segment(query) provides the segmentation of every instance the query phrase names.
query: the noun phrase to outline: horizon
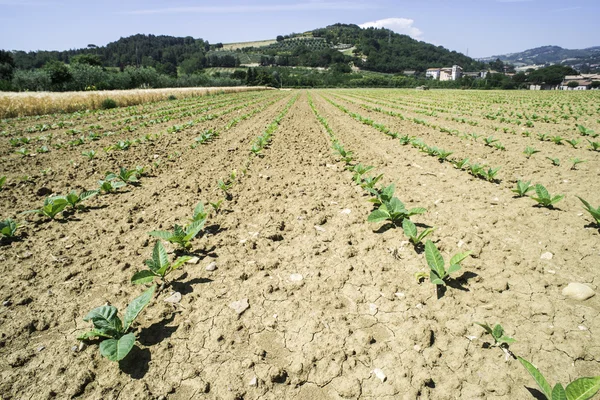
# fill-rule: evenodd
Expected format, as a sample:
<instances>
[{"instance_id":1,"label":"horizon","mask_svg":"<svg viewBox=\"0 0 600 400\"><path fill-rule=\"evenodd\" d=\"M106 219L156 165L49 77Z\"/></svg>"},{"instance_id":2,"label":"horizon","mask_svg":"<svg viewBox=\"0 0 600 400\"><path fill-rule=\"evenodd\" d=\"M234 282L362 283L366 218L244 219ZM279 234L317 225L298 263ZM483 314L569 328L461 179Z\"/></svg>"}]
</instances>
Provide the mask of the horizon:
<instances>
[{"instance_id":1,"label":"horizon","mask_svg":"<svg viewBox=\"0 0 600 400\"><path fill-rule=\"evenodd\" d=\"M248 4L235 0L230 0L218 6L208 6L201 1L184 0L175 4L161 0L131 0L125 7L113 0L108 0L102 5L93 4L83 5L72 0L0 0L0 49L30 51L59 51L86 48L89 43L102 47L121 38L137 34L200 38L213 43L236 43L275 39L277 35L300 33L338 23L388 28L397 33L468 55L473 58L483 58L513 53L544 46L557 46L568 49L582 49L597 46L600 29L594 19L600 9L600 5L590 0L579 1L568 7L556 0L542 2L538 0L463 0L456 8L440 0L433 0L426 4L400 3L389 0L349 1L304 0L283 3L269 0ZM56 22L65 18L70 22L59 29L54 28ZM28 35L14 35L23 25L27 25ZM576 18L563 18L565 13Z\"/></svg>"}]
</instances>

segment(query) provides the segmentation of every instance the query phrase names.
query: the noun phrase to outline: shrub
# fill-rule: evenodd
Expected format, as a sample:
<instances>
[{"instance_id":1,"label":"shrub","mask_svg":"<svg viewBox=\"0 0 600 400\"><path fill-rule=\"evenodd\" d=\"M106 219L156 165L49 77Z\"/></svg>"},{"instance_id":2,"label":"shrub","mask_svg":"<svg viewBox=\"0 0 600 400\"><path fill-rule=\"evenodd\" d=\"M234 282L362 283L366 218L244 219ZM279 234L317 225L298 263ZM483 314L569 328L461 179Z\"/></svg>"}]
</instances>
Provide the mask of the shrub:
<instances>
[{"instance_id":1,"label":"shrub","mask_svg":"<svg viewBox=\"0 0 600 400\"><path fill-rule=\"evenodd\" d=\"M168 98L168 100L172 101L177 100L177 97L174 95L169 95Z\"/></svg>"},{"instance_id":2,"label":"shrub","mask_svg":"<svg viewBox=\"0 0 600 400\"><path fill-rule=\"evenodd\" d=\"M118 107L117 102L111 98L107 98L102 101L101 106L102 109L110 109Z\"/></svg>"}]
</instances>

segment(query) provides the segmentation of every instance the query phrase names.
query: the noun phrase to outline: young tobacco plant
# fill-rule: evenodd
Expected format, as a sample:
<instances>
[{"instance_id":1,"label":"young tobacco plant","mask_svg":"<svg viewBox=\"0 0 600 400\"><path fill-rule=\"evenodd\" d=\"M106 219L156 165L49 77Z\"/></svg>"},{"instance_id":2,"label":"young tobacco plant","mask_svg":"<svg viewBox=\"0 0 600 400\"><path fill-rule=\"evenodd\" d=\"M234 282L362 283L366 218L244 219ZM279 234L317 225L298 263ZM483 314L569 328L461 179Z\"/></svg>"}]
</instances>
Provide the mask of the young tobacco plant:
<instances>
[{"instance_id":1,"label":"young tobacco plant","mask_svg":"<svg viewBox=\"0 0 600 400\"><path fill-rule=\"evenodd\" d=\"M423 239L433 232L433 228L427 228L422 231L418 233L416 226L411 220L407 218L402 221L403 230L405 234L413 244L413 245L417 246L421 243Z\"/></svg>"},{"instance_id":2,"label":"young tobacco plant","mask_svg":"<svg viewBox=\"0 0 600 400\"><path fill-rule=\"evenodd\" d=\"M559 382L552 388L548 382L538 369L525 359L517 355L518 359L525 368L530 374L536 382L547 400L587 400L593 397L600 389L600 376L579 378L568 384L565 389Z\"/></svg>"},{"instance_id":3,"label":"young tobacco plant","mask_svg":"<svg viewBox=\"0 0 600 400\"><path fill-rule=\"evenodd\" d=\"M217 201L213 203L214 202L209 202L210 206L212 207L216 214L217 213L218 213L221 207L224 200L225 199L221 199Z\"/></svg>"},{"instance_id":4,"label":"young tobacco plant","mask_svg":"<svg viewBox=\"0 0 600 400\"><path fill-rule=\"evenodd\" d=\"M203 202L199 202L194 209L192 219L191 217L190 222L196 222L202 220L206 220L208 214L205 210Z\"/></svg>"},{"instance_id":5,"label":"young tobacco plant","mask_svg":"<svg viewBox=\"0 0 600 400\"><path fill-rule=\"evenodd\" d=\"M368 200L378 206L382 205L385 202L389 202L393 197L395 190L395 184L390 185L379 189L375 189L376 193L372 193L377 196Z\"/></svg>"},{"instance_id":6,"label":"young tobacco plant","mask_svg":"<svg viewBox=\"0 0 600 400\"><path fill-rule=\"evenodd\" d=\"M577 196L583 204L586 211L588 211L594 220L596 225L600 226L600 206L596 209L589 203L581 197Z\"/></svg>"},{"instance_id":7,"label":"young tobacco plant","mask_svg":"<svg viewBox=\"0 0 600 400\"><path fill-rule=\"evenodd\" d=\"M407 210L404 204L397 197L393 197L388 201L382 202L381 206L376 210L373 211L368 217L368 222L380 222L388 220L397 226L406 218L408 218L413 215L422 214L426 212L425 208L418 207Z\"/></svg>"},{"instance_id":8,"label":"young tobacco plant","mask_svg":"<svg viewBox=\"0 0 600 400\"><path fill-rule=\"evenodd\" d=\"M564 195L557 195L552 197L544 186L540 184L535 184L535 190L537 197L531 197L536 201L542 206L550 208L555 204L564 198Z\"/></svg>"},{"instance_id":9,"label":"young tobacco plant","mask_svg":"<svg viewBox=\"0 0 600 400\"><path fill-rule=\"evenodd\" d=\"M36 214L41 216L45 216L51 219L53 219L67 207L68 203L66 199L59 197L49 197L44 201L44 205L39 209L31 210L23 212L23 214L27 214L31 213Z\"/></svg>"},{"instance_id":10,"label":"young tobacco plant","mask_svg":"<svg viewBox=\"0 0 600 400\"><path fill-rule=\"evenodd\" d=\"M507 346L514 342L516 340L506 335L503 328L500 324L496 324L493 328L485 322L484 323L474 322L478 325L483 328L486 332L490 334L494 340L492 347L509 347Z\"/></svg>"},{"instance_id":11,"label":"young tobacco plant","mask_svg":"<svg viewBox=\"0 0 600 400\"><path fill-rule=\"evenodd\" d=\"M524 149L524 153L528 159L534 154L540 152L540 150L536 150L536 149L530 146L527 146L525 150Z\"/></svg>"},{"instance_id":12,"label":"young tobacco plant","mask_svg":"<svg viewBox=\"0 0 600 400\"><path fill-rule=\"evenodd\" d=\"M368 172L374 168L373 166L365 166L360 163L357 164L350 168L350 171L354 173L353 178L354 182L358 185L361 184L362 179L362 175L363 175Z\"/></svg>"},{"instance_id":13,"label":"young tobacco plant","mask_svg":"<svg viewBox=\"0 0 600 400\"><path fill-rule=\"evenodd\" d=\"M144 261L148 269L135 273L131 279L132 284L144 284L153 282L155 278L159 278L162 282L159 291L160 293L167 283L166 276L183 265L192 258L189 256L178 257L173 263L169 262L168 254L160 241L157 241L153 249L152 258Z\"/></svg>"},{"instance_id":14,"label":"young tobacco plant","mask_svg":"<svg viewBox=\"0 0 600 400\"><path fill-rule=\"evenodd\" d=\"M576 166L581 163L587 162L587 160L582 160L578 158L573 158L570 160L572 163L572 165L571 170L575 170L577 169Z\"/></svg>"},{"instance_id":15,"label":"young tobacco plant","mask_svg":"<svg viewBox=\"0 0 600 400\"><path fill-rule=\"evenodd\" d=\"M106 180L100 180L102 181L98 181L99 185L99 187L98 191L101 192L107 193L111 193L120 188L125 186L127 185L123 182L119 180L114 180L110 181Z\"/></svg>"},{"instance_id":16,"label":"young tobacco plant","mask_svg":"<svg viewBox=\"0 0 600 400\"><path fill-rule=\"evenodd\" d=\"M2 190L7 180L7 177L5 176L1 176L0 179L0 190Z\"/></svg>"},{"instance_id":17,"label":"young tobacco plant","mask_svg":"<svg viewBox=\"0 0 600 400\"><path fill-rule=\"evenodd\" d=\"M425 257L429 267L430 267L430 282L436 285L446 285L446 281L449 279L451 274L459 270L461 267L460 263L472 253L470 251L454 255L450 260L448 270L445 269L445 263L441 254L435 245L431 240L427 240L425 247Z\"/></svg>"},{"instance_id":18,"label":"young tobacco plant","mask_svg":"<svg viewBox=\"0 0 600 400\"><path fill-rule=\"evenodd\" d=\"M134 184L139 182L138 178L139 172L137 168L129 170L126 168L120 167L118 174L112 173L107 174L105 178L107 181L119 180L126 184Z\"/></svg>"},{"instance_id":19,"label":"young tobacco plant","mask_svg":"<svg viewBox=\"0 0 600 400\"><path fill-rule=\"evenodd\" d=\"M560 166L560 162L559 158L555 158L547 157L546 158L551 161L554 166Z\"/></svg>"},{"instance_id":20,"label":"young tobacco plant","mask_svg":"<svg viewBox=\"0 0 600 400\"><path fill-rule=\"evenodd\" d=\"M4 220L0 221L0 235L4 238L12 239L16 237L16 232L17 230L21 225L17 222L9 218Z\"/></svg>"},{"instance_id":21,"label":"young tobacco plant","mask_svg":"<svg viewBox=\"0 0 600 400\"><path fill-rule=\"evenodd\" d=\"M87 340L93 338L100 338L102 340L99 346L101 355L112 361L119 361L126 357L134 346L136 338L135 333L128 332L132 324L139 314L152 299L157 285L153 285L130 303L126 309L122 320L117 316L118 310L116 307L107 305L95 308L82 319L87 322L91 321L93 326L92 330L83 334L78 337L79 340Z\"/></svg>"},{"instance_id":22,"label":"young tobacco plant","mask_svg":"<svg viewBox=\"0 0 600 400\"><path fill-rule=\"evenodd\" d=\"M58 198L62 198L66 200L68 204L72 207L73 210L80 209L84 209L84 207L81 203L86 200L98 194L100 192L97 190L92 190L88 191L82 191L79 195L74 191L70 192L68 195L64 196L56 197Z\"/></svg>"},{"instance_id":23,"label":"young tobacco plant","mask_svg":"<svg viewBox=\"0 0 600 400\"><path fill-rule=\"evenodd\" d=\"M517 197L521 197L525 196L528 192L535 189L535 187L531 185L530 186L531 181L524 181L518 180L517 185L515 189L512 189L512 192L516 193Z\"/></svg>"}]
</instances>

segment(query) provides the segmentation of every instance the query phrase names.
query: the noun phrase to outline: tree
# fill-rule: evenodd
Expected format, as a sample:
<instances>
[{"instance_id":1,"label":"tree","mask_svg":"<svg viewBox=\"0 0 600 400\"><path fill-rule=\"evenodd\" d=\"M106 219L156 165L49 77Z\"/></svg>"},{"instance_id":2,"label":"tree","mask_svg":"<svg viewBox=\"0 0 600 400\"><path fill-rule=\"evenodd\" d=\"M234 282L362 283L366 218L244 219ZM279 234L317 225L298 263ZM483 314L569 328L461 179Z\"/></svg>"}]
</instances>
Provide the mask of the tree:
<instances>
[{"instance_id":1,"label":"tree","mask_svg":"<svg viewBox=\"0 0 600 400\"><path fill-rule=\"evenodd\" d=\"M284 37L282 35L278 35L276 38L277 43L278 42L280 42L284 41Z\"/></svg>"},{"instance_id":2,"label":"tree","mask_svg":"<svg viewBox=\"0 0 600 400\"><path fill-rule=\"evenodd\" d=\"M15 67L15 62L12 53L8 51L0 50L0 80L11 80L12 78Z\"/></svg>"},{"instance_id":3,"label":"tree","mask_svg":"<svg viewBox=\"0 0 600 400\"><path fill-rule=\"evenodd\" d=\"M52 85L58 90L62 90L64 85L72 79L71 73L67 65L59 61L54 60L47 62L44 66L44 70L49 74Z\"/></svg>"},{"instance_id":4,"label":"tree","mask_svg":"<svg viewBox=\"0 0 600 400\"><path fill-rule=\"evenodd\" d=\"M102 66L102 61L99 55L93 54L82 54L71 57L70 62L72 64L84 64L92 66Z\"/></svg>"},{"instance_id":5,"label":"tree","mask_svg":"<svg viewBox=\"0 0 600 400\"><path fill-rule=\"evenodd\" d=\"M600 81L592 81L591 86L594 89L600 88Z\"/></svg>"},{"instance_id":6,"label":"tree","mask_svg":"<svg viewBox=\"0 0 600 400\"><path fill-rule=\"evenodd\" d=\"M579 83L576 81L571 81L567 83L567 86L570 88L575 88L579 86Z\"/></svg>"}]
</instances>

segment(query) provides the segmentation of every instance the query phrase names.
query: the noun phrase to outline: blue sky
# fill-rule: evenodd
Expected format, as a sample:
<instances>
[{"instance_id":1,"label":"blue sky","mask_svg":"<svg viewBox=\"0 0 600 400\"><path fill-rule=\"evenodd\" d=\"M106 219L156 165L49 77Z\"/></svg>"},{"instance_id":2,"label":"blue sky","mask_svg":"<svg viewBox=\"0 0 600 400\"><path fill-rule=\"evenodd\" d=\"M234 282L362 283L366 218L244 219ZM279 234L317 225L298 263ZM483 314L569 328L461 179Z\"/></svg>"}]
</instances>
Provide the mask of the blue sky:
<instances>
[{"instance_id":1,"label":"blue sky","mask_svg":"<svg viewBox=\"0 0 600 400\"><path fill-rule=\"evenodd\" d=\"M17 50L59 50L84 47L88 44L102 45L136 33L188 36L222 43L268 39L280 34L301 32L339 22L383 26L418 39L464 53L476 58L519 51L544 45L557 45L568 48L582 48L600 45L600 0L572 0L568 2L555 0L395 0L263 0L257 1L225 0L219 1L169 0L105 0L101 1L69 0L0 0L0 49Z\"/></svg>"}]
</instances>

